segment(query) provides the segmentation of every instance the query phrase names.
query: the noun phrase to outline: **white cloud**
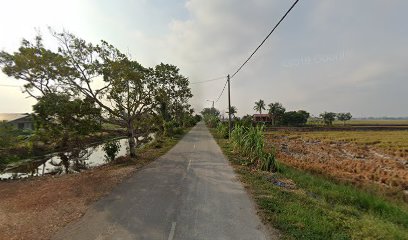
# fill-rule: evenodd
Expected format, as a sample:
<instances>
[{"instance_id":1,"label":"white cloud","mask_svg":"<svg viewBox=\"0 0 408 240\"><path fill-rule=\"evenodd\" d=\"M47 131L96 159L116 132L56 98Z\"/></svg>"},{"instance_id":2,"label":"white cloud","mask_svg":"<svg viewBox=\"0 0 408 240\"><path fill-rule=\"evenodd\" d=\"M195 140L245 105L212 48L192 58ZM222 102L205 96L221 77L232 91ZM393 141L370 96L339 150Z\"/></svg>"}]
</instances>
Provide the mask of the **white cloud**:
<instances>
[{"instance_id":1,"label":"white cloud","mask_svg":"<svg viewBox=\"0 0 408 240\"><path fill-rule=\"evenodd\" d=\"M408 88L406 63L408 35L408 29L402 24L408 20L404 10L408 8L408 2L401 0L327 1L300 1L282 24L249 63L232 82L232 99L240 115L253 112L252 103L262 97L266 102L280 101L289 109L305 109L316 114L322 111L352 111L353 115L392 116L408 115L406 104L408 95L399 93ZM25 36L32 36L32 27L40 25L63 26L89 41L107 40L125 52L130 51L135 59L148 67L163 62L173 63L181 68L182 72L194 82L234 72L266 35L292 3L286 1L256 0L246 1L222 0L189 0L183 5L165 2L157 3L147 1L106 3L77 1L73 4L50 3L54 12L38 11L44 16L34 21L35 25L25 24L24 28L31 29L30 33L13 29L14 24L0 24L0 30L10 31L12 37L0 38L0 48L15 44L15 40ZM195 97L192 101L197 110L210 105L204 100L217 98L223 85L222 81L192 86ZM318 59L311 62L285 66L285 61L306 59ZM37 15L26 11L17 25L25 23ZM217 105L221 109L226 109L226 99L225 95ZM334 60L329 58L343 53L344 57ZM57 10L62 8L69 9L63 12ZM0 76L0 83L7 80ZM10 15L1 20L14 18ZM0 105L0 112L5 110ZM399 94L389 94L393 91Z\"/></svg>"}]
</instances>

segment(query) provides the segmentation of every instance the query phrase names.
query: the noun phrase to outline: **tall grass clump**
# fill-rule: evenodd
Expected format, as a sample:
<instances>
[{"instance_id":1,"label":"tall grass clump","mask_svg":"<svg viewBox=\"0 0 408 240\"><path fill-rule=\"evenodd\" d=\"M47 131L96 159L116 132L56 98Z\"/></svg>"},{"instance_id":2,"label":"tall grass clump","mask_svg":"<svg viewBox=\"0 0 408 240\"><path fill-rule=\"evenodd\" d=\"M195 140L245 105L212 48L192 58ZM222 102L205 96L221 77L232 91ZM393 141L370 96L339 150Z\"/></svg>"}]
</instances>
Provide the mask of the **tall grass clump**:
<instances>
[{"instance_id":1,"label":"tall grass clump","mask_svg":"<svg viewBox=\"0 0 408 240\"><path fill-rule=\"evenodd\" d=\"M264 130L264 126L257 126L255 127L251 126L247 127L240 125L236 125L234 129L231 133L231 143L233 147L234 151L240 152L243 156L247 157L250 163L257 165L258 168L265 171L277 171L277 166L274 152L265 152L264 147L264 136L263 132Z\"/></svg>"},{"instance_id":2,"label":"tall grass clump","mask_svg":"<svg viewBox=\"0 0 408 240\"><path fill-rule=\"evenodd\" d=\"M223 137L225 139L229 138L229 128L228 123L224 122L219 122L217 127L217 131L219 135Z\"/></svg>"},{"instance_id":3,"label":"tall grass clump","mask_svg":"<svg viewBox=\"0 0 408 240\"><path fill-rule=\"evenodd\" d=\"M208 127L212 128L216 128L218 125L220 121L218 117L217 116L208 114L204 116L204 120Z\"/></svg>"}]
</instances>

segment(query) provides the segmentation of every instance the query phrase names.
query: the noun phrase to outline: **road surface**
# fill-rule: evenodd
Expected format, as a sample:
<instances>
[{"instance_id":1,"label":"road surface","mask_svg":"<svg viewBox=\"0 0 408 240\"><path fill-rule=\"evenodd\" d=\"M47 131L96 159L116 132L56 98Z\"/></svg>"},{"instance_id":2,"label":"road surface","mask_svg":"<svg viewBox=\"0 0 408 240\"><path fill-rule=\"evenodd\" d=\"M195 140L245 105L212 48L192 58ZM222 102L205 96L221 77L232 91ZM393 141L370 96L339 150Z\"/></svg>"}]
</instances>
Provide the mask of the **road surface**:
<instances>
[{"instance_id":1,"label":"road surface","mask_svg":"<svg viewBox=\"0 0 408 240\"><path fill-rule=\"evenodd\" d=\"M199 123L174 147L166 154L136 173L123 183L116 187L111 194L95 203L78 222L72 223L55 235L54 239L90 240L94 239L101 240L105 239L126 240L130 239L167 240L199 240L203 239L219 240L236 239L248 240L269 239L266 229L256 214L255 208L243 187L236 177L226 158L204 124Z\"/></svg>"}]
</instances>

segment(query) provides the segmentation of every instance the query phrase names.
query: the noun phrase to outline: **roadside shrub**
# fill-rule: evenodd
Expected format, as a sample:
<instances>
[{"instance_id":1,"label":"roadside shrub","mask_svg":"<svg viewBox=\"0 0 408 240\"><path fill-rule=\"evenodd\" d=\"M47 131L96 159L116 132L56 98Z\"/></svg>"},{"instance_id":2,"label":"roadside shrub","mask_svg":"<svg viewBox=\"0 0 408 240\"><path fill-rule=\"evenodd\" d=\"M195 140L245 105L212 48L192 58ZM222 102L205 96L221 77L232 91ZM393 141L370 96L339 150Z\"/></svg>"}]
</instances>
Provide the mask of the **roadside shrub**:
<instances>
[{"instance_id":1,"label":"roadside shrub","mask_svg":"<svg viewBox=\"0 0 408 240\"><path fill-rule=\"evenodd\" d=\"M105 153L105 158L107 162L111 162L114 161L119 151L121 146L118 140L113 140L104 144L103 149Z\"/></svg>"},{"instance_id":2,"label":"roadside shrub","mask_svg":"<svg viewBox=\"0 0 408 240\"><path fill-rule=\"evenodd\" d=\"M279 171L278 168L274 153L270 152L271 153L264 153L262 157L261 159L260 157L260 169L264 171L271 171L276 172L274 171Z\"/></svg>"},{"instance_id":3,"label":"roadside shrub","mask_svg":"<svg viewBox=\"0 0 408 240\"><path fill-rule=\"evenodd\" d=\"M171 120L171 121L164 122L163 126L164 130L163 134L165 135L163 136L172 136L174 135L174 131L177 125L175 121Z\"/></svg>"},{"instance_id":4,"label":"roadside shrub","mask_svg":"<svg viewBox=\"0 0 408 240\"><path fill-rule=\"evenodd\" d=\"M257 126L255 127L244 128L248 130L247 131L244 136L244 142L243 149L246 155L250 157L252 163L256 158L262 158L264 145L263 137L263 131L264 127L262 126Z\"/></svg>"},{"instance_id":5,"label":"roadside shrub","mask_svg":"<svg viewBox=\"0 0 408 240\"><path fill-rule=\"evenodd\" d=\"M202 120L202 116L197 114L194 116L195 123L196 122L197 123L201 121Z\"/></svg>"},{"instance_id":6,"label":"roadside shrub","mask_svg":"<svg viewBox=\"0 0 408 240\"><path fill-rule=\"evenodd\" d=\"M220 122L219 118L216 116L212 115L209 115L205 116L205 121L208 126L208 127L213 128L217 127L219 122Z\"/></svg>"},{"instance_id":7,"label":"roadside shrub","mask_svg":"<svg viewBox=\"0 0 408 240\"><path fill-rule=\"evenodd\" d=\"M266 171L277 171L277 166L274 152L265 153L264 148L264 137L263 133L264 129L264 126L260 126L252 127L254 126L247 127L240 125L236 125L234 129L231 134L231 143L233 147L234 151L239 152L249 159L251 164L256 164L259 169Z\"/></svg>"},{"instance_id":8,"label":"roadside shrub","mask_svg":"<svg viewBox=\"0 0 408 240\"><path fill-rule=\"evenodd\" d=\"M228 123L219 122L217 127L217 131L219 135L220 135L225 139L229 138L229 128Z\"/></svg>"},{"instance_id":9,"label":"roadside shrub","mask_svg":"<svg viewBox=\"0 0 408 240\"><path fill-rule=\"evenodd\" d=\"M184 133L184 129L180 127L177 127L173 129L173 135L182 135Z\"/></svg>"}]
</instances>

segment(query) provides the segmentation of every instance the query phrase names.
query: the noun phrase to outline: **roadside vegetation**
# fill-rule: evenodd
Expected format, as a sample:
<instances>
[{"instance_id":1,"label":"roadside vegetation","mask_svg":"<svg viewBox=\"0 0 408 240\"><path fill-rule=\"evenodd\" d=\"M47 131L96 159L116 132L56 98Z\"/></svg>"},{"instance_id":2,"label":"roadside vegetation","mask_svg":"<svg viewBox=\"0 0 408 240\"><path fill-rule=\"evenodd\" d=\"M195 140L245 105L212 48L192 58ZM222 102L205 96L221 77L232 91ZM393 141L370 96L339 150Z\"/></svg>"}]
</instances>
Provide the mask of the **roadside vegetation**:
<instances>
[{"instance_id":1,"label":"roadside vegetation","mask_svg":"<svg viewBox=\"0 0 408 240\"><path fill-rule=\"evenodd\" d=\"M287 165L326 176L330 178L353 184L364 189L369 189L390 198L408 202L408 153L407 149L408 145L408 130L403 131L313 131L309 132L287 131L273 131L265 133L266 139L266 145L276 150L278 159L283 163Z\"/></svg>"},{"instance_id":2,"label":"roadside vegetation","mask_svg":"<svg viewBox=\"0 0 408 240\"><path fill-rule=\"evenodd\" d=\"M59 230L67 224L80 218L85 213L89 206L102 197L111 192L114 187L139 169L153 161L167 152L191 129L187 128L171 137L164 137L156 139L140 148L138 152L138 158L134 159L127 156L116 158L114 161L102 166L86 171L80 174L69 174L57 176L47 176L39 178L35 178L30 181L23 180L0 182L0 208L4 217L0 217L0 239L8 239L12 240L23 239L50 239Z\"/></svg>"},{"instance_id":3,"label":"roadside vegetation","mask_svg":"<svg viewBox=\"0 0 408 240\"><path fill-rule=\"evenodd\" d=\"M323 112L314 124L322 128L310 128L310 114L304 110L288 111L278 102L267 104L260 100L255 103L254 109L259 115L233 118L233 129L230 137L227 121L223 120L217 109L206 109L202 113L213 135L233 165L236 171L255 199L263 220L282 232L283 239L408 239L408 179L407 162L408 131L399 130L363 131L353 128L351 114L343 113ZM263 157L266 152L273 160L270 168ZM346 124L352 131L338 130ZM268 114L260 114L267 108ZM266 121L256 121L256 116L261 119Z\"/></svg>"},{"instance_id":4,"label":"roadside vegetation","mask_svg":"<svg viewBox=\"0 0 408 240\"><path fill-rule=\"evenodd\" d=\"M246 184L255 199L263 219L274 227L281 231L284 239L408 239L408 207L406 203L381 196L378 192L371 192L343 182L328 178L323 175L296 169L279 161L279 171L274 173L263 171L246 164L246 157L234 149L232 144L212 129L213 134L226 155L227 155L244 184Z\"/></svg>"},{"instance_id":5,"label":"roadside vegetation","mask_svg":"<svg viewBox=\"0 0 408 240\"><path fill-rule=\"evenodd\" d=\"M260 125L256 127L252 126L252 122L247 119L239 120L235 119L234 124L234 128L230 135L228 123L220 121L219 116L219 111L214 108L207 108L202 111L206 124L211 128L215 128L218 134L225 139L230 138L230 141L236 151L242 153L240 154L246 158L246 165L250 165L262 170L269 171L277 171L278 167L275 160L275 153L273 149L265 152L264 131L264 127ZM229 114L234 115L237 111L237 109L231 107Z\"/></svg>"},{"instance_id":6,"label":"roadside vegetation","mask_svg":"<svg viewBox=\"0 0 408 240\"><path fill-rule=\"evenodd\" d=\"M33 41L24 39L16 52L0 51L0 67L6 75L24 83L24 93L37 100L31 116L34 122L35 130L25 136L8 127L0 126L0 133L9 139L0 141L0 166L26 158L36 156L55 151L66 165L77 157L78 149L84 148L89 142L99 138L108 139L120 136L127 138L130 158L137 158L137 144L144 144L151 141L150 134L155 133L157 137L163 136L168 137L179 134L186 128L193 126L200 120L200 116L194 116L194 111L188 103L192 95L189 85L189 80L181 74L179 69L174 65L162 63L152 67L145 67L121 52L117 48L103 40L97 44L86 41L68 32L56 32L50 28L49 34L59 48L55 49L45 46L42 35L37 35Z\"/></svg>"}]
</instances>

